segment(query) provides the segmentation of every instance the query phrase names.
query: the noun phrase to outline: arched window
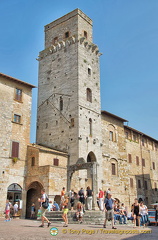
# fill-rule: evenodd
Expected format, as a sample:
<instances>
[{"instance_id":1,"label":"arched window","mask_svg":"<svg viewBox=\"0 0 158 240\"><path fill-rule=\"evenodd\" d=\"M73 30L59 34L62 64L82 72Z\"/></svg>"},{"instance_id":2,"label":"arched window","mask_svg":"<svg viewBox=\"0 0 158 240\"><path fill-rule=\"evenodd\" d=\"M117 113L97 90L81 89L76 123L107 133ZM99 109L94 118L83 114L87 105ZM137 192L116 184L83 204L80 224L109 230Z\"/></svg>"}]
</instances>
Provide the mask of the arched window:
<instances>
[{"instance_id":1,"label":"arched window","mask_svg":"<svg viewBox=\"0 0 158 240\"><path fill-rule=\"evenodd\" d=\"M92 92L90 88L87 88L86 92L87 94L87 101L92 102Z\"/></svg>"},{"instance_id":2,"label":"arched window","mask_svg":"<svg viewBox=\"0 0 158 240\"><path fill-rule=\"evenodd\" d=\"M116 175L116 167L115 163L111 163L112 171L112 175Z\"/></svg>"},{"instance_id":3,"label":"arched window","mask_svg":"<svg viewBox=\"0 0 158 240\"><path fill-rule=\"evenodd\" d=\"M63 109L63 99L64 98L60 97L60 111L64 110Z\"/></svg>"},{"instance_id":4,"label":"arched window","mask_svg":"<svg viewBox=\"0 0 158 240\"><path fill-rule=\"evenodd\" d=\"M89 136L92 136L92 119L90 117L89 122Z\"/></svg>"},{"instance_id":5,"label":"arched window","mask_svg":"<svg viewBox=\"0 0 158 240\"><path fill-rule=\"evenodd\" d=\"M118 163L116 159L111 159L111 172L112 176L117 176L118 170Z\"/></svg>"},{"instance_id":6,"label":"arched window","mask_svg":"<svg viewBox=\"0 0 158 240\"><path fill-rule=\"evenodd\" d=\"M96 156L95 155L92 151L88 153L87 158L87 162L96 162Z\"/></svg>"},{"instance_id":7,"label":"arched window","mask_svg":"<svg viewBox=\"0 0 158 240\"><path fill-rule=\"evenodd\" d=\"M108 127L109 133L109 140L115 142L116 142L116 131L115 127L111 124L110 123Z\"/></svg>"}]
</instances>

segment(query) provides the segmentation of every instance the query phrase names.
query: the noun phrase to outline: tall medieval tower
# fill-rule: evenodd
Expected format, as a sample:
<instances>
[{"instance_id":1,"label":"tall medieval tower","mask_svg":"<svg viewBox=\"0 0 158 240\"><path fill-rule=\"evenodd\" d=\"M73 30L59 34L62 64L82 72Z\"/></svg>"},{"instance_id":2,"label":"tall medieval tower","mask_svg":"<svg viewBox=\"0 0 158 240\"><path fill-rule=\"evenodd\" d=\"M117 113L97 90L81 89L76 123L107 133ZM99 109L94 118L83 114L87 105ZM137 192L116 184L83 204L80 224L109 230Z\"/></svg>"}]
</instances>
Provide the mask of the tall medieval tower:
<instances>
[{"instance_id":1,"label":"tall medieval tower","mask_svg":"<svg viewBox=\"0 0 158 240\"><path fill-rule=\"evenodd\" d=\"M45 49L39 53L39 59L38 105L37 128L37 143L48 147L57 149L68 152L69 158L68 170L70 173L68 177L72 178L72 173L79 170L78 179L82 181L86 181L93 189L96 192L101 183L102 175L102 145L101 122L100 95L99 51L97 46L93 43L92 36L92 20L80 10L77 9L45 26ZM86 169L87 175L81 171L81 169ZM84 187L83 182L79 185Z\"/></svg>"}]
</instances>

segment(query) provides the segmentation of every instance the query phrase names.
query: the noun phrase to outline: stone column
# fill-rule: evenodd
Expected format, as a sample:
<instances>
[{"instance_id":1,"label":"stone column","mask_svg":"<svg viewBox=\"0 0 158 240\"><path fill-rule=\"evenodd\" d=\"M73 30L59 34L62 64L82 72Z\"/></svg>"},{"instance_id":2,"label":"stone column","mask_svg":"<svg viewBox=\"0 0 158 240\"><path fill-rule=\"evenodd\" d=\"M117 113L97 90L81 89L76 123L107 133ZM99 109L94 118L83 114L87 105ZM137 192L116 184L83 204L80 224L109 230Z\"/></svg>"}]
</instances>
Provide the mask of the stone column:
<instances>
[{"instance_id":1,"label":"stone column","mask_svg":"<svg viewBox=\"0 0 158 240\"><path fill-rule=\"evenodd\" d=\"M92 206L93 210L97 210L98 208L97 206L96 195L98 191L97 175L97 165L99 165L95 162L94 162L91 168L92 180L93 197L93 201Z\"/></svg>"},{"instance_id":2,"label":"stone column","mask_svg":"<svg viewBox=\"0 0 158 240\"><path fill-rule=\"evenodd\" d=\"M71 180L73 172L72 171L70 168L68 168L67 173L67 192L69 192L71 188Z\"/></svg>"}]
</instances>

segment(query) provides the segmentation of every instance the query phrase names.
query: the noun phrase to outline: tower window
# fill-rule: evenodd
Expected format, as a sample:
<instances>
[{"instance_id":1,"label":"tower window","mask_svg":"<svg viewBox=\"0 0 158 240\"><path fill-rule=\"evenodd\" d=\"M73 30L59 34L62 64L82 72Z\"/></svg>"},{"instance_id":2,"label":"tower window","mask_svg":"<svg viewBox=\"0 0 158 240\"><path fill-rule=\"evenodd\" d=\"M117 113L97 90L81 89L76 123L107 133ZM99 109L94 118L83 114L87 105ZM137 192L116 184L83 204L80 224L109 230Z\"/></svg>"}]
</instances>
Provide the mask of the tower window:
<instances>
[{"instance_id":1,"label":"tower window","mask_svg":"<svg viewBox=\"0 0 158 240\"><path fill-rule=\"evenodd\" d=\"M87 88L86 93L87 91L87 101L92 102L92 92L90 88Z\"/></svg>"},{"instance_id":2,"label":"tower window","mask_svg":"<svg viewBox=\"0 0 158 240\"><path fill-rule=\"evenodd\" d=\"M65 38L68 38L70 34L68 33L70 32L66 32L65 34Z\"/></svg>"},{"instance_id":3,"label":"tower window","mask_svg":"<svg viewBox=\"0 0 158 240\"><path fill-rule=\"evenodd\" d=\"M114 163L111 164L112 170L112 175L116 175L116 168Z\"/></svg>"},{"instance_id":4,"label":"tower window","mask_svg":"<svg viewBox=\"0 0 158 240\"><path fill-rule=\"evenodd\" d=\"M53 44L57 44L58 40L58 37L55 37L53 41Z\"/></svg>"},{"instance_id":5,"label":"tower window","mask_svg":"<svg viewBox=\"0 0 158 240\"><path fill-rule=\"evenodd\" d=\"M89 135L92 136L92 119L90 117L89 122Z\"/></svg>"},{"instance_id":6,"label":"tower window","mask_svg":"<svg viewBox=\"0 0 158 240\"><path fill-rule=\"evenodd\" d=\"M64 98L60 97L60 111L64 110L63 109L63 99Z\"/></svg>"},{"instance_id":7,"label":"tower window","mask_svg":"<svg viewBox=\"0 0 158 240\"><path fill-rule=\"evenodd\" d=\"M91 70L92 69L88 68L88 75L91 75Z\"/></svg>"},{"instance_id":8,"label":"tower window","mask_svg":"<svg viewBox=\"0 0 158 240\"><path fill-rule=\"evenodd\" d=\"M71 127L74 127L74 118L71 118Z\"/></svg>"},{"instance_id":9,"label":"tower window","mask_svg":"<svg viewBox=\"0 0 158 240\"><path fill-rule=\"evenodd\" d=\"M31 166L35 166L35 157L32 157L31 162Z\"/></svg>"},{"instance_id":10,"label":"tower window","mask_svg":"<svg viewBox=\"0 0 158 240\"><path fill-rule=\"evenodd\" d=\"M109 133L109 140L112 141L114 140L113 133L111 130Z\"/></svg>"},{"instance_id":11,"label":"tower window","mask_svg":"<svg viewBox=\"0 0 158 240\"><path fill-rule=\"evenodd\" d=\"M155 162L152 162L153 168L154 171L155 169Z\"/></svg>"},{"instance_id":12,"label":"tower window","mask_svg":"<svg viewBox=\"0 0 158 240\"><path fill-rule=\"evenodd\" d=\"M84 31L84 36L87 40L87 33L88 32Z\"/></svg>"}]
</instances>

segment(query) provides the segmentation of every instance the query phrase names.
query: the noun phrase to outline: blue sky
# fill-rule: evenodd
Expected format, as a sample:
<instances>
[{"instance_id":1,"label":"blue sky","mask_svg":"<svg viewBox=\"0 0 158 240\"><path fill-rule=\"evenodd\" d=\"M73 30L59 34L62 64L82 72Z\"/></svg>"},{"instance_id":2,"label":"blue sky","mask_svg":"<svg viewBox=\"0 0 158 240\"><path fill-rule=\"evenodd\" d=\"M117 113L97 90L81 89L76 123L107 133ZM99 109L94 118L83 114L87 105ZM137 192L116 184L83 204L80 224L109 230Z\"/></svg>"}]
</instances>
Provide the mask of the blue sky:
<instances>
[{"instance_id":1,"label":"blue sky","mask_svg":"<svg viewBox=\"0 0 158 240\"><path fill-rule=\"evenodd\" d=\"M0 7L1 11L0 18L0 72L37 86L38 84L38 62L36 59L40 51L44 49L44 25L49 23L75 9L79 8L93 20L93 42L98 45L100 50L103 54L100 58L101 90L101 108L112 113L128 120L130 126L158 140L158 0L74 0L62 0L58 1L54 0L0 0ZM37 99L37 89L33 89L32 119L31 130L31 142L35 142Z\"/></svg>"}]
</instances>

